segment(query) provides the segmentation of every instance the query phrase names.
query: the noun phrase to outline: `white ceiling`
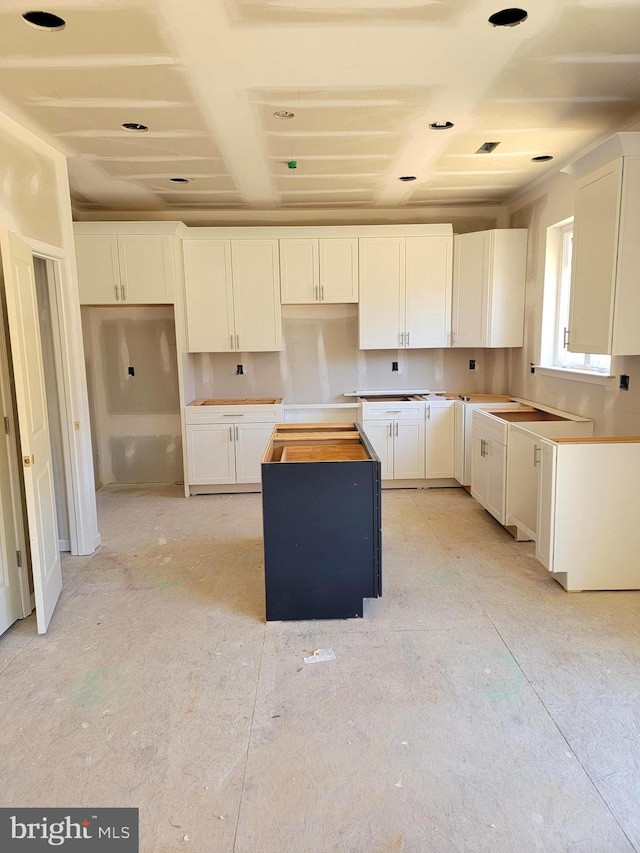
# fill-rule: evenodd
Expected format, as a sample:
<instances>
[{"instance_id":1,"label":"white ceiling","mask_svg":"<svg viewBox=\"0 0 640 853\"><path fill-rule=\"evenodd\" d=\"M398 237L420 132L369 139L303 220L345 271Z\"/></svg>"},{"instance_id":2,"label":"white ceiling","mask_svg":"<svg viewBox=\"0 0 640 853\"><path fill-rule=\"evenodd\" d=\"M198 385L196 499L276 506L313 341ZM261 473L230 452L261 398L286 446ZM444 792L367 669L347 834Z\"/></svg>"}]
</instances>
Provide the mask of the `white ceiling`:
<instances>
[{"instance_id":1,"label":"white ceiling","mask_svg":"<svg viewBox=\"0 0 640 853\"><path fill-rule=\"evenodd\" d=\"M500 204L595 141L630 124L640 110L640 0L521 0L530 18L515 28L492 28L487 17L509 4L494 0L218 0L70 0L45 2L45 9L66 19L65 30L49 33L27 26L20 16L31 8L26 1L3 0L0 16L0 90L3 108L68 154L73 203L78 214L105 211L175 212L186 211L401 209L409 211L430 206ZM125 121L149 125L147 133L133 134L120 129ZM501 142L493 154L474 153L485 140ZM431 131L430 121L454 121L453 130ZM286 108L296 115L289 121L276 120L272 113ZM549 163L532 163L532 156L553 154ZM194 179L185 186L171 183L171 176ZM416 175L416 182L400 182L402 175Z\"/></svg>"}]
</instances>

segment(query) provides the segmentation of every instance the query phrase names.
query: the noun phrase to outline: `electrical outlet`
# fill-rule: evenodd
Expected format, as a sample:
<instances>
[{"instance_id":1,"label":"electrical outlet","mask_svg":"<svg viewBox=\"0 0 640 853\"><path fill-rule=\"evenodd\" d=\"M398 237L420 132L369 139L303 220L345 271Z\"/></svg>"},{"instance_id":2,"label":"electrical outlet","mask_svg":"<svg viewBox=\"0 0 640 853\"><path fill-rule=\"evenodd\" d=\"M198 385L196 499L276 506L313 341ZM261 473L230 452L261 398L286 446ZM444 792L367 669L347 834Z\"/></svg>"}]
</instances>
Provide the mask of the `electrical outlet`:
<instances>
[{"instance_id":1,"label":"electrical outlet","mask_svg":"<svg viewBox=\"0 0 640 853\"><path fill-rule=\"evenodd\" d=\"M626 375L622 374L621 376L620 374L620 379L619 388L622 390L629 390L629 379L630 379L629 375Z\"/></svg>"},{"instance_id":2,"label":"electrical outlet","mask_svg":"<svg viewBox=\"0 0 640 853\"><path fill-rule=\"evenodd\" d=\"M392 372L399 372L398 362L396 361L392 361Z\"/></svg>"},{"instance_id":3,"label":"electrical outlet","mask_svg":"<svg viewBox=\"0 0 640 853\"><path fill-rule=\"evenodd\" d=\"M244 368L243 364L238 364L236 367L236 375L245 375L244 372Z\"/></svg>"},{"instance_id":4,"label":"electrical outlet","mask_svg":"<svg viewBox=\"0 0 640 853\"><path fill-rule=\"evenodd\" d=\"M469 369L471 370L475 370L476 368L476 360L474 359L470 359L469 362Z\"/></svg>"}]
</instances>

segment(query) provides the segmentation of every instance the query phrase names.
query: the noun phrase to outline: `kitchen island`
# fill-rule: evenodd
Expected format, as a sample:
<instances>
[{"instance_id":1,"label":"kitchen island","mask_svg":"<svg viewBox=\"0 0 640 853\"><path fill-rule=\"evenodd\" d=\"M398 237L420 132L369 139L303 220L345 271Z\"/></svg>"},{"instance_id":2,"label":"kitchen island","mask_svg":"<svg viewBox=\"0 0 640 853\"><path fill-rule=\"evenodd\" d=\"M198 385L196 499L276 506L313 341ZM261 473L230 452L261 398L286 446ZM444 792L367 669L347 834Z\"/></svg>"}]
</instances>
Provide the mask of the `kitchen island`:
<instances>
[{"instance_id":1,"label":"kitchen island","mask_svg":"<svg viewBox=\"0 0 640 853\"><path fill-rule=\"evenodd\" d=\"M338 619L363 617L363 598L381 596L381 539L380 462L359 425L352 423L280 424L276 426L262 461L262 480L266 605L266 620Z\"/></svg>"}]
</instances>

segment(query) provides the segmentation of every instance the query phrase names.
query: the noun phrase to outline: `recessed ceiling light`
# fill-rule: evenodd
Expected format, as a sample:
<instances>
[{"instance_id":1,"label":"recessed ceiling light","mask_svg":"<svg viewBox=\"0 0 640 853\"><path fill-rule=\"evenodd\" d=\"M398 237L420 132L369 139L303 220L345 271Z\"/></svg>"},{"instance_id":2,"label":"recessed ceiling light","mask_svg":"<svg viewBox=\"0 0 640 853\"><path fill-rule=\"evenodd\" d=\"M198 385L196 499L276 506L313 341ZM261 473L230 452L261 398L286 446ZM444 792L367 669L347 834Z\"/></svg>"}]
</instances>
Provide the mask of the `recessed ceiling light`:
<instances>
[{"instance_id":1,"label":"recessed ceiling light","mask_svg":"<svg viewBox=\"0 0 640 853\"><path fill-rule=\"evenodd\" d=\"M295 114L289 110L279 110L273 113L273 115L276 118L282 120L288 120L294 118Z\"/></svg>"},{"instance_id":2,"label":"recessed ceiling light","mask_svg":"<svg viewBox=\"0 0 640 853\"><path fill-rule=\"evenodd\" d=\"M194 181L195 179L191 178L179 177L173 177L168 179L170 180L170 181L175 183L182 184L186 184Z\"/></svg>"},{"instance_id":3,"label":"recessed ceiling light","mask_svg":"<svg viewBox=\"0 0 640 853\"><path fill-rule=\"evenodd\" d=\"M22 15L24 22L35 28L48 31L59 31L65 28L66 24L64 19L54 14L42 11L29 11Z\"/></svg>"},{"instance_id":4,"label":"recessed ceiling light","mask_svg":"<svg viewBox=\"0 0 640 853\"><path fill-rule=\"evenodd\" d=\"M531 157L532 162L545 162L549 161L553 159L553 155L540 155L532 158Z\"/></svg>"},{"instance_id":5,"label":"recessed ceiling light","mask_svg":"<svg viewBox=\"0 0 640 853\"><path fill-rule=\"evenodd\" d=\"M495 27L514 27L527 20L528 14L525 10L518 8L507 8L495 13L489 17L488 22Z\"/></svg>"},{"instance_id":6,"label":"recessed ceiling light","mask_svg":"<svg viewBox=\"0 0 640 853\"><path fill-rule=\"evenodd\" d=\"M400 179L398 180L405 182L409 182L417 180L417 176L402 176L398 178Z\"/></svg>"},{"instance_id":7,"label":"recessed ceiling light","mask_svg":"<svg viewBox=\"0 0 640 853\"><path fill-rule=\"evenodd\" d=\"M138 132L140 133L148 131L150 129L146 125L134 122L126 122L121 125L122 129L131 132Z\"/></svg>"},{"instance_id":8,"label":"recessed ceiling light","mask_svg":"<svg viewBox=\"0 0 640 853\"><path fill-rule=\"evenodd\" d=\"M450 129L454 127L453 123L449 121L443 122L433 122L429 124L429 128L435 130L446 130Z\"/></svg>"},{"instance_id":9,"label":"recessed ceiling light","mask_svg":"<svg viewBox=\"0 0 640 853\"><path fill-rule=\"evenodd\" d=\"M494 142L490 141L484 143L479 147L475 153L479 154L482 153L492 153L497 147L501 142Z\"/></svg>"}]
</instances>

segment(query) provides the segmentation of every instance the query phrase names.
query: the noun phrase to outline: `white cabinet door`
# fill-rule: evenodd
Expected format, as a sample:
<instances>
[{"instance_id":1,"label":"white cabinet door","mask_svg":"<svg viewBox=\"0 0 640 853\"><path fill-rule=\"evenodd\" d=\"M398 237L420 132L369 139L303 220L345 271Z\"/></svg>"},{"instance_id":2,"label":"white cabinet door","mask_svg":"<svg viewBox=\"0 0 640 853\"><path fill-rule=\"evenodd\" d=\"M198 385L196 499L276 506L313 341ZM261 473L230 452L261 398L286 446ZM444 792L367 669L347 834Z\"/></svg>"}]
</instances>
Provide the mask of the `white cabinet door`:
<instances>
[{"instance_id":1,"label":"white cabinet door","mask_svg":"<svg viewBox=\"0 0 640 853\"><path fill-rule=\"evenodd\" d=\"M236 483L235 460L235 437L233 425L219 424L203 424L187 426L187 447L189 478L189 484L232 484Z\"/></svg>"},{"instance_id":2,"label":"white cabinet door","mask_svg":"<svg viewBox=\"0 0 640 853\"><path fill-rule=\"evenodd\" d=\"M263 239L265 240L231 240L233 289L236 343L236 349L240 351L274 351L282 349L282 322L280 298L279 263L278 240Z\"/></svg>"},{"instance_id":3,"label":"white cabinet door","mask_svg":"<svg viewBox=\"0 0 640 853\"><path fill-rule=\"evenodd\" d=\"M121 301L120 278L117 237L113 235L76 235L75 240L75 248L80 304L92 305L109 304L117 304Z\"/></svg>"},{"instance_id":4,"label":"white cabinet door","mask_svg":"<svg viewBox=\"0 0 640 853\"><path fill-rule=\"evenodd\" d=\"M465 461L466 455L465 432L465 407L462 402L454 401L454 477L460 484L465 485Z\"/></svg>"},{"instance_id":5,"label":"white cabinet door","mask_svg":"<svg viewBox=\"0 0 640 853\"><path fill-rule=\"evenodd\" d=\"M539 448L538 459L538 500L536 525L537 529L536 548L536 557L550 572L554 570L553 565L555 526L555 503L556 459L557 447L550 443L542 440L537 443Z\"/></svg>"},{"instance_id":6,"label":"white cabinet door","mask_svg":"<svg viewBox=\"0 0 640 853\"><path fill-rule=\"evenodd\" d=\"M488 252L488 232L477 232L455 236L454 246L453 309L453 330L452 345L458 347L485 347L487 322Z\"/></svg>"},{"instance_id":7,"label":"white cabinet door","mask_svg":"<svg viewBox=\"0 0 640 853\"><path fill-rule=\"evenodd\" d=\"M171 252L171 237L160 235L127 235L117 237L118 247L122 301L126 303L141 304L164 304L173 302L173 280Z\"/></svg>"},{"instance_id":8,"label":"white cabinet door","mask_svg":"<svg viewBox=\"0 0 640 853\"><path fill-rule=\"evenodd\" d=\"M226 240L184 240L183 245L185 280L185 298L188 352L226 352L235 350L235 330L233 316L233 299L230 243Z\"/></svg>"},{"instance_id":9,"label":"white cabinet door","mask_svg":"<svg viewBox=\"0 0 640 853\"><path fill-rule=\"evenodd\" d=\"M405 270L405 238L363 238L359 240L360 295L359 306L359 345L361 349L396 349L404 346L404 292Z\"/></svg>"},{"instance_id":10,"label":"white cabinet door","mask_svg":"<svg viewBox=\"0 0 640 853\"><path fill-rule=\"evenodd\" d=\"M393 425L394 440L393 445L393 479L423 479L425 475L425 424L423 420L419 420L395 421Z\"/></svg>"},{"instance_id":11,"label":"white cabinet door","mask_svg":"<svg viewBox=\"0 0 640 853\"><path fill-rule=\"evenodd\" d=\"M358 238L320 238L318 242L319 249L320 297L322 302L331 303L358 303Z\"/></svg>"},{"instance_id":12,"label":"white cabinet door","mask_svg":"<svg viewBox=\"0 0 640 853\"><path fill-rule=\"evenodd\" d=\"M279 240L280 260L281 298L282 304L295 304L314 303L320 301L320 291L318 245L318 239L283 239Z\"/></svg>"},{"instance_id":13,"label":"white cabinet door","mask_svg":"<svg viewBox=\"0 0 640 853\"><path fill-rule=\"evenodd\" d=\"M616 259L618 251L618 230L622 176L622 157L580 181L577 187L575 218L568 348L570 352L591 353L611 353L616 267Z\"/></svg>"},{"instance_id":14,"label":"white cabinet door","mask_svg":"<svg viewBox=\"0 0 640 853\"><path fill-rule=\"evenodd\" d=\"M456 406L453 401L446 403L427 403L426 440L426 478L450 478L455 476L455 426Z\"/></svg>"},{"instance_id":15,"label":"white cabinet door","mask_svg":"<svg viewBox=\"0 0 640 853\"><path fill-rule=\"evenodd\" d=\"M450 343L451 317L453 238L444 236L439 238L429 237L406 237L405 320L405 346L412 348L448 347Z\"/></svg>"},{"instance_id":16,"label":"white cabinet door","mask_svg":"<svg viewBox=\"0 0 640 853\"><path fill-rule=\"evenodd\" d=\"M532 539L536 538L537 523L539 443L535 435L513 428L509 433L509 450L508 457L506 518L509 525L514 525Z\"/></svg>"},{"instance_id":17,"label":"white cabinet door","mask_svg":"<svg viewBox=\"0 0 640 853\"><path fill-rule=\"evenodd\" d=\"M486 508L501 524L505 525L506 461L506 447L488 438L485 442L485 451L488 455L487 491Z\"/></svg>"},{"instance_id":18,"label":"white cabinet door","mask_svg":"<svg viewBox=\"0 0 640 853\"><path fill-rule=\"evenodd\" d=\"M261 483L261 461L274 428L274 424L244 423L236 425L235 430L236 443L235 447L236 469L236 483Z\"/></svg>"},{"instance_id":19,"label":"white cabinet door","mask_svg":"<svg viewBox=\"0 0 640 853\"><path fill-rule=\"evenodd\" d=\"M364 421L363 426L364 432L371 443L381 463L381 479L393 479L393 439L394 423L391 421Z\"/></svg>"},{"instance_id":20,"label":"white cabinet door","mask_svg":"<svg viewBox=\"0 0 640 853\"><path fill-rule=\"evenodd\" d=\"M482 506L486 508L487 502L488 480L488 454L485 450L486 440L478 432L474 430L472 438L471 483L471 494Z\"/></svg>"}]
</instances>

